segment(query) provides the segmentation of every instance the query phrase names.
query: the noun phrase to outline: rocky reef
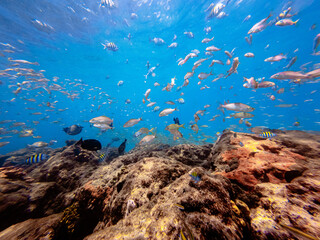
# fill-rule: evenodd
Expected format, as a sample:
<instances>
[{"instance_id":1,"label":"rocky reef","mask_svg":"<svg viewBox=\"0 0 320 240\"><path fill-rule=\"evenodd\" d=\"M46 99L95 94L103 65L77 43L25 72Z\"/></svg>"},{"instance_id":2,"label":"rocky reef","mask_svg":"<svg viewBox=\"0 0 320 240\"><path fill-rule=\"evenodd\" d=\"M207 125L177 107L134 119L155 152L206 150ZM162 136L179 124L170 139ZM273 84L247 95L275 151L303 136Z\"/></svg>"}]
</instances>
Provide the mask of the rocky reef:
<instances>
[{"instance_id":1,"label":"rocky reef","mask_svg":"<svg viewBox=\"0 0 320 240\"><path fill-rule=\"evenodd\" d=\"M171 147L163 144L154 144L136 148L121 156L114 155L106 162L99 162L99 154L93 151L89 151L75 145L51 151L51 156L47 161L31 165L20 164L17 160L23 155L20 150L16 155L11 152L12 165L8 156L0 156L5 164L0 170L0 239L84 239L88 240L117 239L202 239L302 239L295 229L316 238L320 236L320 136L300 131L276 132L276 138L264 139L253 134L225 131L215 144L209 144L201 146L184 144Z\"/></svg>"}]
</instances>

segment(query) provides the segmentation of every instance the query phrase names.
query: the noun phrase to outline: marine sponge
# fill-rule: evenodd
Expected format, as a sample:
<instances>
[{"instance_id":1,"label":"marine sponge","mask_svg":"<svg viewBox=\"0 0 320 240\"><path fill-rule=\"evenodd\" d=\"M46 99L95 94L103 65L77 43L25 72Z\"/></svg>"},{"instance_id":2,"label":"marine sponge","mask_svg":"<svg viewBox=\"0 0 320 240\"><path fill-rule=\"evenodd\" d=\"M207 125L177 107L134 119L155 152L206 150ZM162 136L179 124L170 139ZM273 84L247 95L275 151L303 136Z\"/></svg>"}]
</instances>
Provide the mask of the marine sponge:
<instances>
[{"instance_id":1,"label":"marine sponge","mask_svg":"<svg viewBox=\"0 0 320 240\"><path fill-rule=\"evenodd\" d=\"M67 228L67 232L70 234L74 233L75 227L80 218L80 215L78 211L79 209L79 203L77 202L75 203L74 203L70 206L64 210L62 220L59 222Z\"/></svg>"}]
</instances>

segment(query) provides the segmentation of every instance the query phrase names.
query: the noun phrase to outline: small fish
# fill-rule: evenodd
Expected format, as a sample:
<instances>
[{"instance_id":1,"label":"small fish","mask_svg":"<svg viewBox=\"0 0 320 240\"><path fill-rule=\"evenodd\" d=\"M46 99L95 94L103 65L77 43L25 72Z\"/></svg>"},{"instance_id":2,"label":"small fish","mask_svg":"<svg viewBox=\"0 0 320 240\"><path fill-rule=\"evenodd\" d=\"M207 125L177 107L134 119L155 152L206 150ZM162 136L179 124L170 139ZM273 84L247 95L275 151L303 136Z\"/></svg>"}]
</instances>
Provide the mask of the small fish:
<instances>
[{"instance_id":1,"label":"small fish","mask_svg":"<svg viewBox=\"0 0 320 240\"><path fill-rule=\"evenodd\" d=\"M182 133L177 129L171 129L173 130L166 129L173 135L173 139L176 140L177 140L183 137Z\"/></svg>"},{"instance_id":2,"label":"small fish","mask_svg":"<svg viewBox=\"0 0 320 240\"><path fill-rule=\"evenodd\" d=\"M249 52L247 53L243 56L250 58L255 57L255 55L253 53Z\"/></svg>"},{"instance_id":3,"label":"small fish","mask_svg":"<svg viewBox=\"0 0 320 240\"><path fill-rule=\"evenodd\" d=\"M131 127L139 123L142 119L143 118L140 118L136 119L131 119L126 122L123 126L124 128L127 127Z\"/></svg>"},{"instance_id":4,"label":"small fish","mask_svg":"<svg viewBox=\"0 0 320 240\"><path fill-rule=\"evenodd\" d=\"M292 19L284 18L286 19L282 19L276 22L275 25L278 26L287 26L296 25L299 20L299 19L295 21L290 20Z\"/></svg>"},{"instance_id":5,"label":"small fish","mask_svg":"<svg viewBox=\"0 0 320 240\"><path fill-rule=\"evenodd\" d=\"M104 47L104 49L107 49L111 51L117 51L118 49L118 48L115 43L111 42L109 42L105 44L101 43Z\"/></svg>"},{"instance_id":6,"label":"small fish","mask_svg":"<svg viewBox=\"0 0 320 240\"><path fill-rule=\"evenodd\" d=\"M259 82L257 88L263 88L274 87L275 85L275 83L270 81L261 81L263 82Z\"/></svg>"},{"instance_id":7,"label":"small fish","mask_svg":"<svg viewBox=\"0 0 320 240\"><path fill-rule=\"evenodd\" d=\"M198 125L197 124L193 124L191 127L192 130L196 132L196 135L198 133L199 129Z\"/></svg>"},{"instance_id":8,"label":"small fish","mask_svg":"<svg viewBox=\"0 0 320 240\"><path fill-rule=\"evenodd\" d=\"M228 110L242 112L250 112L254 111L254 108L242 103L226 103L228 104L220 105L220 108L224 108Z\"/></svg>"},{"instance_id":9,"label":"small fish","mask_svg":"<svg viewBox=\"0 0 320 240\"><path fill-rule=\"evenodd\" d=\"M234 118L242 118L240 119L246 118L250 118L254 117L254 115L246 112L240 112L230 115Z\"/></svg>"},{"instance_id":10,"label":"small fish","mask_svg":"<svg viewBox=\"0 0 320 240\"><path fill-rule=\"evenodd\" d=\"M300 122L297 121L293 123L293 126L300 126Z\"/></svg>"},{"instance_id":11,"label":"small fish","mask_svg":"<svg viewBox=\"0 0 320 240\"><path fill-rule=\"evenodd\" d=\"M196 172L193 172L190 174L189 175L193 181L197 184L201 179Z\"/></svg>"},{"instance_id":12,"label":"small fish","mask_svg":"<svg viewBox=\"0 0 320 240\"><path fill-rule=\"evenodd\" d=\"M10 143L11 142L0 142L0 147L6 146L6 145Z\"/></svg>"},{"instance_id":13,"label":"small fish","mask_svg":"<svg viewBox=\"0 0 320 240\"><path fill-rule=\"evenodd\" d=\"M166 43L165 42L162 38L158 38L156 37L152 39L149 40L152 42L156 45L160 46Z\"/></svg>"},{"instance_id":14,"label":"small fish","mask_svg":"<svg viewBox=\"0 0 320 240\"><path fill-rule=\"evenodd\" d=\"M188 73L184 76L184 80L186 80L190 78L194 75L194 74L193 70L192 72L186 72Z\"/></svg>"},{"instance_id":15,"label":"small fish","mask_svg":"<svg viewBox=\"0 0 320 240\"><path fill-rule=\"evenodd\" d=\"M204 30L206 34L209 34L212 30L212 28L210 27L205 27Z\"/></svg>"},{"instance_id":16,"label":"small fish","mask_svg":"<svg viewBox=\"0 0 320 240\"><path fill-rule=\"evenodd\" d=\"M147 106L147 107L151 107L155 105L157 103L155 102L150 102Z\"/></svg>"},{"instance_id":17,"label":"small fish","mask_svg":"<svg viewBox=\"0 0 320 240\"><path fill-rule=\"evenodd\" d=\"M185 209L184 206L183 206L179 204L175 203L174 206L176 206L178 209L183 210Z\"/></svg>"},{"instance_id":18,"label":"small fish","mask_svg":"<svg viewBox=\"0 0 320 240\"><path fill-rule=\"evenodd\" d=\"M106 157L106 155L107 154L104 153L100 154L99 159L99 161L104 161Z\"/></svg>"},{"instance_id":19,"label":"small fish","mask_svg":"<svg viewBox=\"0 0 320 240\"><path fill-rule=\"evenodd\" d=\"M170 105L174 105L176 104L172 101L168 101L164 103L166 103L166 104Z\"/></svg>"},{"instance_id":20,"label":"small fish","mask_svg":"<svg viewBox=\"0 0 320 240\"><path fill-rule=\"evenodd\" d=\"M36 142L30 145L27 146L29 147L33 147L38 148L47 147L49 144L45 142L41 141L37 142ZM32 137L35 138L35 136Z\"/></svg>"},{"instance_id":21,"label":"small fish","mask_svg":"<svg viewBox=\"0 0 320 240\"><path fill-rule=\"evenodd\" d=\"M271 14L271 12L268 16L257 23L248 31L248 34L261 32L262 31L268 26L269 26L269 23L266 23L268 19L272 16Z\"/></svg>"},{"instance_id":22,"label":"small fish","mask_svg":"<svg viewBox=\"0 0 320 240\"><path fill-rule=\"evenodd\" d=\"M214 74L212 72L208 73L203 73L203 72L199 74L198 77L200 80L204 80L210 76Z\"/></svg>"},{"instance_id":23,"label":"small fish","mask_svg":"<svg viewBox=\"0 0 320 240\"><path fill-rule=\"evenodd\" d=\"M30 157L26 159L26 162L27 164L38 163L47 159L48 159L48 155L40 153L41 154L37 154Z\"/></svg>"},{"instance_id":24,"label":"small fish","mask_svg":"<svg viewBox=\"0 0 320 240\"><path fill-rule=\"evenodd\" d=\"M160 108L161 107L157 106L155 107L154 107L153 111L155 112L160 110Z\"/></svg>"},{"instance_id":25,"label":"small fish","mask_svg":"<svg viewBox=\"0 0 320 240\"><path fill-rule=\"evenodd\" d=\"M249 37L245 37L246 42L250 45L252 44L252 35L251 33Z\"/></svg>"},{"instance_id":26,"label":"small fish","mask_svg":"<svg viewBox=\"0 0 320 240\"><path fill-rule=\"evenodd\" d=\"M287 108L294 107L292 106L297 106L297 104L278 104L280 105L276 105L273 107Z\"/></svg>"},{"instance_id":27,"label":"small fish","mask_svg":"<svg viewBox=\"0 0 320 240\"><path fill-rule=\"evenodd\" d=\"M244 145L242 142L239 142L239 144L242 148Z\"/></svg>"},{"instance_id":28,"label":"small fish","mask_svg":"<svg viewBox=\"0 0 320 240\"><path fill-rule=\"evenodd\" d=\"M170 48L176 48L178 45L178 43L174 42L172 43L167 47Z\"/></svg>"},{"instance_id":29,"label":"small fish","mask_svg":"<svg viewBox=\"0 0 320 240\"><path fill-rule=\"evenodd\" d=\"M157 136L153 135L146 135L144 138L143 137L139 143L139 145L142 145L152 142L155 138Z\"/></svg>"},{"instance_id":30,"label":"small fish","mask_svg":"<svg viewBox=\"0 0 320 240\"><path fill-rule=\"evenodd\" d=\"M230 52L226 50L226 51L223 52L231 59L233 57L231 53Z\"/></svg>"},{"instance_id":31,"label":"small fish","mask_svg":"<svg viewBox=\"0 0 320 240\"><path fill-rule=\"evenodd\" d=\"M199 118L198 114L194 114L195 123L196 121L197 123L199 119L200 121L200 116Z\"/></svg>"},{"instance_id":32,"label":"small fish","mask_svg":"<svg viewBox=\"0 0 320 240\"><path fill-rule=\"evenodd\" d=\"M144 95L146 100L149 101L148 97L151 91L151 89L147 89Z\"/></svg>"},{"instance_id":33,"label":"small fish","mask_svg":"<svg viewBox=\"0 0 320 240\"><path fill-rule=\"evenodd\" d=\"M188 31L184 32L184 36L185 35L190 38L194 38L194 34L191 32L186 32Z\"/></svg>"},{"instance_id":34,"label":"small fish","mask_svg":"<svg viewBox=\"0 0 320 240\"><path fill-rule=\"evenodd\" d=\"M283 88L281 88L277 90L277 92L278 94L282 94L283 93L285 89Z\"/></svg>"},{"instance_id":35,"label":"small fish","mask_svg":"<svg viewBox=\"0 0 320 240\"><path fill-rule=\"evenodd\" d=\"M167 108L163 110L159 113L159 117L167 116L168 115L174 112L175 111L177 111L177 108L171 109L173 108Z\"/></svg>"},{"instance_id":36,"label":"small fish","mask_svg":"<svg viewBox=\"0 0 320 240\"><path fill-rule=\"evenodd\" d=\"M283 60L281 59L285 59L287 58L286 55L285 55L281 53L282 54L275 55L277 56L270 57L264 60L266 62L275 62Z\"/></svg>"},{"instance_id":37,"label":"small fish","mask_svg":"<svg viewBox=\"0 0 320 240\"><path fill-rule=\"evenodd\" d=\"M317 23L316 25L315 23L311 25L310 30L312 30L316 29L317 25Z\"/></svg>"},{"instance_id":38,"label":"small fish","mask_svg":"<svg viewBox=\"0 0 320 240\"><path fill-rule=\"evenodd\" d=\"M211 67L216 63L222 65L224 65L224 63L220 60L213 59L210 65L208 66Z\"/></svg>"},{"instance_id":39,"label":"small fish","mask_svg":"<svg viewBox=\"0 0 320 240\"><path fill-rule=\"evenodd\" d=\"M212 39L208 38L204 38L202 41L202 43L208 43L214 39L214 37L210 38Z\"/></svg>"},{"instance_id":40,"label":"small fish","mask_svg":"<svg viewBox=\"0 0 320 240\"><path fill-rule=\"evenodd\" d=\"M243 23L247 21L251 18L251 15L247 15L249 16L246 16L244 20L241 22Z\"/></svg>"},{"instance_id":41,"label":"small fish","mask_svg":"<svg viewBox=\"0 0 320 240\"><path fill-rule=\"evenodd\" d=\"M229 77L230 75L234 73L238 73L237 70L237 69L240 63L239 60L238 56L237 58L236 56L233 60L231 68L227 71L228 73L225 78Z\"/></svg>"},{"instance_id":42,"label":"small fish","mask_svg":"<svg viewBox=\"0 0 320 240\"><path fill-rule=\"evenodd\" d=\"M179 128L185 128L183 123L182 125L176 124L171 124L167 126L166 125L165 130L179 130Z\"/></svg>"},{"instance_id":43,"label":"small fish","mask_svg":"<svg viewBox=\"0 0 320 240\"><path fill-rule=\"evenodd\" d=\"M211 51L209 52L216 51L220 51L221 49L222 48L218 48L214 46L210 46L206 48L206 51Z\"/></svg>"},{"instance_id":44,"label":"small fish","mask_svg":"<svg viewBox=\"0 0 320 240\"><path fill-rule=\"evenodd\" d=\"M179 98L177 101L179 102L177 103L184 104L185 102L186 101L182 98Z\"/></svg>"},{"instance_id":45,"label":"small fish","mask_svg":"<svg viewBox=\"0 0 320 240\"><path fill-rule=\"evenodd\" d=\"M266 138L268 138L269 139L276 136L276 134L269 132L264 132L258 135L261 137Z\"/></svg>"},{"instance_id":46,"label":"small fish","mask_svg":"<svg viewBox=\"0 0 320 240\"><path fill-rule=\"evenodd\" d=\"M279 14L280 19L281 18L285 18L289 16L288 15L292 9L293 8L289 7L288 8L284 10L284 11Z\"/></svg>"},{"instance_id":47,"label":"small fish","mask_svg":"<svg viewBox=\"0 0 320 240\"><path fill-rule=\"evenodd\" d=\"M243 84L243 87L247 88L251 88L255 89L258 88L258 84L256 80L255 81L254 77L248 78L244 77L244 81L245 81L247 82Z\"/></svg>"},{"instance_id":48,"label":"small fish","mask_svg":"<svg viewBox=\"0 0 320 240\"><path fill-rule=\"evenodd\" d=\"M313 48L315 54L317 50L317 49L320 44L320 33L318 34L317 35L314 40L314 45Z\"/></svg>"},{"instance_id":49,"label":"small fish","mask_svg":"<svg viewBox=\"0 0 320 240\"><path fill-rule=\"evenodd\" d=\"M296 61L297 59L297 56L293 57L290 59L290 60L289 64L283 68L289 69Z\"/></svg>"},{"instance_id":50,"label":"small fish","mask_svg":"<svg viewBox=\"0 0 320 240\"><path fill-rule=\"evenodd\" d=\"M124 81L120 80L117 84L118 86L122 86L124 83Z\"/></svg>"},{"instance_id":51,"label":"small fish","mask_svg":"<svg viewBox=\"0 0 320 240\"><path fill-rule=\"evenodd\" d=\"M134 133L135 137L137 137L143 134L148 134L150 131L152 133L154 129L153 128L149 130L148 128L143 128L139 129L135 134Z\"/></svg>"},{"instance_id":52,"label":"small fish","mask_svg":"<svg viewBox=\"0 0 320 240\"><path fill-rule=\"evenodd\" d=\"M299 72L291 71L283 71L285 72L280 72L275 74L270 77L270 78L275 79L281 80L288 79L296 80L299 79L304 79L309 78L308 74L304 74Z\"/></svg>"}]
</instances>

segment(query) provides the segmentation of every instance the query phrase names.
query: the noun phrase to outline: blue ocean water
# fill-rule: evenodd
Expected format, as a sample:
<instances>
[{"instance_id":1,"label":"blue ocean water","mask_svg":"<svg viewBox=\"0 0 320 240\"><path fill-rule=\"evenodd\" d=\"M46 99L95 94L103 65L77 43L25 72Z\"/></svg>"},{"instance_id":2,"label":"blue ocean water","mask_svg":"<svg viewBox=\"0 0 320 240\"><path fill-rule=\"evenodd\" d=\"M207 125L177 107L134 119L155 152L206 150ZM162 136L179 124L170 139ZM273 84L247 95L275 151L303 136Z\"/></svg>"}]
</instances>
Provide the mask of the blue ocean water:
<instances>
[{"instance_id":1,"label":"blue ocean water","mask_svg":"<svg viewBox=\"0 0 320 240\"><path fill-rule=\"evenodd\" d=\"M269 79L274 73L285 71L291 57L297 56L297 61L289 70L307 72L319 67L319 56L312 55L314 42L320 28L319 1L312 0L278 1L238 0L210 1L130 0L114 1L114 7L97 0L88 1L2 0L0 4L0 84L0 121L9 121L0 125L2 142L10 143L0 148L1 154L22 148L37 141L58 141L52 147L63 147L67 139L96 138L105 146L114 136L122 139L113 146L119 146L122 140L128 138L127 150L133 148L142 139L133 136L141 127L156 128L156 135L159 141L174 144L186 142L198 144L215 141L218 133L228 128L237 131L251 132L249 128L237 119L228 117L235 112L226 110L224 114L217 108L226 101L244 103L255 108L249 121L253 127L262 126L274 129L320 130L319 84L316 79L296 83L289 80ZM250 89L243 87L243 77L264 78L274 82L276 86L272 88ZM114 129L103 133L97 128L90 126L89 120L102 115L114 118ZM225 65L228 58L224 51L233 51L233 57L240 57L237 72L228 77L212 82L220 73L226 75L231 66ZM165 127L173 122L173 117L178 117L181 124L185 123L186 129L179 129L184 137L176 142ZM270 25L260 32L252 34L252 45L247 44L245 38L253 25L267 17L271 12ZM275 25L278 15L290 7L293 21L299 20L297 25L279 27ZM183 85L185 73L191 72L194 62L205 57L210 58L197 68L188 85L177 92L177 87ZM218 4L223 3L226 16L207 18L211 10L206 12L211 3ZM80 135L70 136L61 130L73 124L79 124L84 127ZM210 105L198 122L199 132L195 133L190 127L194 123L194 114L199 110L205 110L204 105ZM149 98L161 108L157 113L142 100L147 89L152 89ZM178 66L178 61L197 48L199 57L191 58L182 66ZM43 77L26 76L27 71L18 70L14 68L26 68L43 72ZM221 49L211 58L205 54L205 48L213 45ZM263 60L282 53L288 58L272 63ZM170 107L179 109L168 116L159 117L159 111ZM133 127L123 128L124 122L142 117L142 121ZM115 43L119 50L111 51L102 46L107 41ZM212 70L213 74L199 84L198 73L208 73ZM175 84L170 92L161 90L175 77ZM24 129L33 129L33 136L18 137ZM163 39L166 43L160 46L150 41L154 37ZM225 64L208 67L212 59L222 60ZM155 68L154 75L143 76L148 73L147 62ZM12 62L17 59L40 63L35 65ZM168 48L176 34L178 47ZM254 53L255 58L247 58L243 55L248 52ZM209 43L201 43L203 38L215 38ZM24 122L25 126L12 126L16 122ZM193 39L186 36L185 32L193 32ZM185 104L178 103L178 98L184 98ZM165 101L175 101L175 106L169 105ZM209 121L214 115L221 115L213 121ZM208 27L212 29L208 34L203 30ZM281 104L291 104L284 107L275 107ZM118 81L123 81L123 86L118 86ZM14 93L21 86L21 93ZM284 93L276 92L283 87ZM209 88L200 90L206 84ZM270 99L271 94L275 96L275 100ZM125 99L130 99L131 103L127 104ZM161 86L153 86L156 81ZM250 14L250 19L243 21ZM45 83L38 81L45 78ZM46 89L51 89L50 95Z\"/></svg>"}]
</instances>

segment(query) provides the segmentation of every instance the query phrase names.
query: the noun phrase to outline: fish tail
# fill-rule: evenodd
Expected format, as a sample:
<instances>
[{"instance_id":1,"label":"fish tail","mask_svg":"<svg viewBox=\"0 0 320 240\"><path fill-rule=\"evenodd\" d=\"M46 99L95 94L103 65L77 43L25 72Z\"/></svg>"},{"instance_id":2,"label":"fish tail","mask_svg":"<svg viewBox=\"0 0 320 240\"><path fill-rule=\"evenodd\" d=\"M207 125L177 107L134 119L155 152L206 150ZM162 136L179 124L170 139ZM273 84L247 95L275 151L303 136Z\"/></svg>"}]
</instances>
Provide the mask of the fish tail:
<instances>
[{"instance_id":1,"label":"fish tail","mask_svg":"<svg viewBox=\"0 0 320 240\"><path fill-rule=\"evenodd\" d=\"M101 44L104 48L105 50L107 46L107 45L102 43Z\"/></svg>"},{"instance_id":2,"label":"fish tail","mask_svg":"<svg viewBox=\"0 0 320 240\"><path fill-rule=\"evenodd\" d=\"M220 102L219 105L218 110L221 110L223 114L225 114L223 106Z\"/></svg>"},{"instance_id":3,"label":"fish tail","mask_svg":"<svg viewBox=\"0 0 320 240\"><path fill-rule=\"evenodd\" d=\"M185 129L184 124L181 125L179 126Z\"/></svg>"},{"instance_id":4,"label":"fish tail","mask_svg":"<svg viewBox=\"0 0 320 240\"><path fill-rule=\"evenodd\" d=\"M297 25L297 24L300 19L297 20L292 23L295 25Z\"/></svg>"}]
</instances>

